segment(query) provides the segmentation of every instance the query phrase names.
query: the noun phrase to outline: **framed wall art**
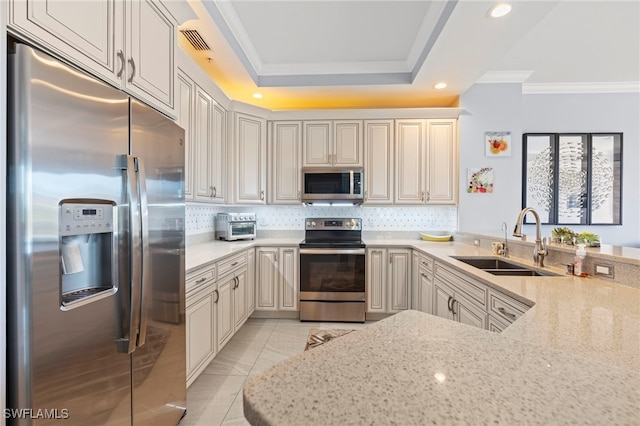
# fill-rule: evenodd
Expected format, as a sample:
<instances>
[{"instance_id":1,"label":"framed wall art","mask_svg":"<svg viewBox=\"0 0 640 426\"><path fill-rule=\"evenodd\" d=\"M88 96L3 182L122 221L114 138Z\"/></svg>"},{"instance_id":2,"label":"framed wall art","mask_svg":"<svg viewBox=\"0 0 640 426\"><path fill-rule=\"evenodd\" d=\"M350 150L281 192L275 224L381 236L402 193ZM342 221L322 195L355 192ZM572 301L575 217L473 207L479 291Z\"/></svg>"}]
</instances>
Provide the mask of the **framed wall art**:
<instances>
[{"instance_id":1,"label":"framed wall art","mask_svg":"<svg viewBox=\"0 0 640 426\"><path fill-rule=\"evenodd\" d=\"M511 157L511 132L507 131L493 131L491 132L485 132L485 157Z\"/></svg>"}]
</instances>

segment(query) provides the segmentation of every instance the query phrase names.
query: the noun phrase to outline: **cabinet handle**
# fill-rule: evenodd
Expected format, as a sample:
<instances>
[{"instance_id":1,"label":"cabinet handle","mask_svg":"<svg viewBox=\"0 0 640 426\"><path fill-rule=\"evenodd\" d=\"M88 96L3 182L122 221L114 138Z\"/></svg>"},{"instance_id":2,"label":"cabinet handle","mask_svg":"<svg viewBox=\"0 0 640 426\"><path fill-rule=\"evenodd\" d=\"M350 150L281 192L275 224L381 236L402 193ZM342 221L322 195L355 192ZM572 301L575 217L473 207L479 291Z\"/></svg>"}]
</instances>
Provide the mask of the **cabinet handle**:
<instances>
[{"instance_id":1,"label":"cabinet handle","mask_svg":"<svg viewBox=\"0 0 640 426\"><path fill-rule=\"evenodd\" d=\"M199 278L201 279L196 280L196 284L199 284L204 282L205 280L206 282L206 277L202 277L204 278Z\"/></svg>"},{"instance_id":2,"label":"cabinet handle","mask_svg":"<svg viewBox=\"0 0 640 426\"><path fill-rule=\"evenodd\" d=\"M389 261L390 265L392 263L393 255L394 254L390 254L389 257Z\"/></svg>"},{"instance_id":3,"label":"cabinet handle","mask_svg":"<svg viewBox=\"0 0 640 426\"><path fill-rule=\"evenodd\" d=\"M237 265L238 265L238 261L234 262L231 264L231 267L233 267Z\"/></svg>"},{"instance_id":4,"label":"cabinet handle","mask_svg":"<svg viewBox=\"0 0 640 426\"><path fill-rule=\"evenodd\" d=\"M219 293L217 289L213 291L215 292L213 293L217 296L216 297L214 301L214 303L218 303L219 299Z\"/></svg>"},{"instance_id":5,"label":"cabinet handle","mask_svg":"<svg viewBox=\"0 0 640 426\"><path fill-rule=\"evenodd\" d=\"M425 199L425 193L426 192L422 191L421 196L421 201L424 201Z\"/></svg>"},{"instance_id":6,"label":"cabinet handle","mask_svg":"<svg viewBox=\"0 0 640 426\"><path fill-rule=\"evenodd\" d=\"M448 306L448 311L451 312L452 310L451 303L453 299L453 296L449 296L447 304Z\"/></svg>"},{"instance_id":7,"label":"cabinet handle","mask_svg":"<svg viewBox=\"0 0 640 426\"><path fill-rule=\"evenodd\" d=\"M278 262L278 256L277 251L274 256L274 261L277 262Z\"/></svg>"},{"instance_id":8,"label":"cabinet handle","mask_svg":"<svg viewBox=\"0 0 640 426\"><path fill-rule=\"evenodd\" d=\"M131 75L130 76L128 80L129 83L132 83L133 79L135 75L136 68L135 67L135 63L133 59L134 58L129 58L128 62L130 65L132 69Z\"/></svg>"},{"instance_id":9,"label":"cabinet handle","mask_svg":"<svg viewBox=\"0 0 640 426\"><path fill-rule=\"evenodd\" d=\"M117 56L120 60L120 69L117 74L117 77L120 79L123 73L125 64L125 60L124 55L122 50L120 50L119 52L118 50Z\"/></svg>"},{"instance_id":10,"label":"cabinet handle","mask_svg":"<svg viewBox=\"0 0 640 426\"><path fill-rule=\"evenodd\" d=\"M264 191L263 189L260 193L260 200L263 201L264 201Z\"/></svg>"},{"instance_id":11,"label":"cabinet handle","mask_svg":"<svg viewBox=\"0 0 640 426\"><path fill-rule=\"evenodd\" d=\"M301 198L301 191L298 191L297 195L297 199L300 200Z\"/></svg>"},{"instance_id":12,"label":"cabinet handle","mask_svg":"<svg viewBox=\"0 0 640 426\"><path fill-rule=\"evenodd\" d=\"M420 273L421 276L425 278L429 278L428 277L426 274L422 273Z\"/></svg>"},{"instance_id":13,"label":"cabinet handle","mask_svg":"<svg viewBox=\"0 0 640 426\"><path fill-rule=\"evenodd\" d=\"M426 194L426 198L427 196L426 201L429 202L430 200L430 191L427 191Z\"/></svg>"},{"instance_id":14,"label":"cabinet handle","mask_svg":"<svg viewBox=\"0 0 640 426\"><path fill-rule=\"evenodd\" d=\"M364 201L367 201L368 197L368 193L366 189L364 192Z\"/></svg>"},{"instance_id":15,"label":"cabinet handle","mask_svg":"<svg viewBox=\"0 0 640 426\"><path fill-rule=\"evenodd\" d=\"M238 277L234 277L234 280L235 284L233 288L236 289L239 287L239 281Z\"/></svg>"},{"instance_id":16,"label":"cabinet handle","mask_svg":"<svg viewBox=\"0 0 640 426\"><path fill-rule=\"evenodd\" d=\"M212 189L212 198L215 198L217 194L217 190L215 186L213 186Z\"/></svg>"},{"instance_id":17,"label":"cabinet handle","mask_svg":"<svg viewBox=\"0 0 640 426\"><path fill-rule=\"evenodd\" d=\"M209 198L213 198L214 196L214 187L212 186L210 186L210 193Z\"/></svg>"},{"instance_id":18,"label":"cabinet handle","mask_svg":"<svg viewBox=\"0 0 640 426\"><path fill-rule=\"evenodd\" d=\"M506 311L503 307L499 307L498 310L501 313L511 319L514 320L516 319L516 315L512 313Z\"/></svg>"},{"instance_id":19,"label":"cabinet handle","mask_svg":"<svg viewBox=\"0 0 640 426\"><path fill-rule=\"evenodd\" d=\"M457 314L454 308L457 301L453 297L451 305L452 309L451 309L454 316L457 315Z\"/></svg>"}]
</instances>

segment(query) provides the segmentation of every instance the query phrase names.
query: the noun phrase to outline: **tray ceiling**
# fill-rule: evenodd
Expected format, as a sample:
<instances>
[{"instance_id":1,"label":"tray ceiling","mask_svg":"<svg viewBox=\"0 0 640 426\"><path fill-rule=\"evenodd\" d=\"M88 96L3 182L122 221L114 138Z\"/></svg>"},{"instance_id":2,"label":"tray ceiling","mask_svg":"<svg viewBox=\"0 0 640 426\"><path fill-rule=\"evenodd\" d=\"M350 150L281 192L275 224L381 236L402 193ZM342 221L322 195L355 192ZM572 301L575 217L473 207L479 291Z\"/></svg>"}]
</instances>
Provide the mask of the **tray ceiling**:
<instances>
[{"instance_id":1,"label":"tray ceiling","mask_svg":"<svg viewBox=\"0 0 640 426\"><path fill-rule=\"evenodd\" d=\"M477 82L524 82L524 90L532 92L557 91L573 87L572 91L637 91L640 85L640 1L512 1L512 13L500 19L489 18L486 13L496 2L465 0L432 1L366 0L320 1L311 0L211 1L191 0L190 4L198 18L180 27L197 30L212 48L208 51L195 51L181 38L181 45L231 98L272 109L456 106L458 95ZM441 80L449 84L443 91L432 87ZM257 100L250 96L255 92L263 93L263 99Z\"/></svg>"}]
</instances>

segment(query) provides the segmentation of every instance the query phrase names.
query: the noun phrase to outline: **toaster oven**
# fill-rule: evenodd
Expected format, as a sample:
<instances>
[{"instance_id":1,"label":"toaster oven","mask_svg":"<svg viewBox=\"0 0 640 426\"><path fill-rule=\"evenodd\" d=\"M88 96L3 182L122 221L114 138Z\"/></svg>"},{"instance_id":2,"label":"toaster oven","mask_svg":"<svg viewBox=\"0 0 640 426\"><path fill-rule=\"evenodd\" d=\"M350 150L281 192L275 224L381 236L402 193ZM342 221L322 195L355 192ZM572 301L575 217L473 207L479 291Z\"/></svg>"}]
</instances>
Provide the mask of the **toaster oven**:
<instances>
[{"instance_id":1,"label":"toaster oven","mask_svg":"<svg viewBox=\"0 0 640 426\"><path fill-rule=\"evenodd\" d=\"M256 213L219 213L216 215L215 230L215 238L220 240L231 241L256 238L257 230Z\"/></svg>"}]
</instances>

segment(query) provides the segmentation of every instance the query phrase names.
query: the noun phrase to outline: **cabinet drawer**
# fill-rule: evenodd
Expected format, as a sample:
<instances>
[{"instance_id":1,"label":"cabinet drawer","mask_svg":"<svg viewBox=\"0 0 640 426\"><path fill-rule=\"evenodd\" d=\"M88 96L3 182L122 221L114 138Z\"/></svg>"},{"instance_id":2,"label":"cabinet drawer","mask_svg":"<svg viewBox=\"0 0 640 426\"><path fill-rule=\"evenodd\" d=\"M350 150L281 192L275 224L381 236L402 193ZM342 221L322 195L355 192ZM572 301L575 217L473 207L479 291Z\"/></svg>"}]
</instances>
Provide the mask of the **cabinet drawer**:
<instances>
[{"instance_id":1,"label":"cabinet drawer","mask_svg":"<svg viewBox=\"0 0 640 426\"><path fill-rule=\"evenodd\" d=\"M488 315L488 330L492 332L499 333L501 332L508 327L508 324L505 324L503 321L496 318L492 315Z\"/></svg>"},{"instance_id":2,"label":"cabinet drawer","mask_svg":"<svg viewBox=\"0 0 640 426\"><path fill-rule=\"evenodd\" d=\"M215 282L216 276L216 265L193 272L189 274L186 280L186 290L187 296L194 293L204 286L210 283Z\"/></svg>"},{"instance_id":3,"label":"cabinet drawer","mask_svg":"<svg viewBox=\"0 0 640 426\"><path fill-rule=\"evenodd\" d=\"M433 259L429 257L419 253L418 257L419 267L422 269L426 270L427 273L430 274L433 272Z\"/></svg>"},{"instance_id":4,"label":"cabinet drawer","mask_svg":"<svg viewBox=\"0 0 640 426\"><path fill-rule=\"evenodd\" d=\"M471 279L464 275L453 271L436 262L435 265L435 276L452 286L458 291L463 294L466 298L475 303L479 306L486 309L487 305L487 287L481 283Z\"/></svg>"},{"instance_id":5,"label":"cabinet drawer","mask_svg":"<svg viewBox=\"0 0 640 426\"><path fill-rule=\"evenodd\" d=\"M492 289L489 293L489 310L491 314L503 321L507 320L509 324L516 320L529 309L529 307L511 297Z\"/></svg>"},{"instance_id":6,"label":"cabinet drawer","mask_svg":"<svg viewBox=\"0 0 640 426\"><path fill-rule=\"evenodd\" d=\"M222 277L232 272L236 269L246 266L247 260L247 253L245 250L244 252L229 257L218 262L217 261L217 265L218 277Z\"/></svg>"}]
</instances>

